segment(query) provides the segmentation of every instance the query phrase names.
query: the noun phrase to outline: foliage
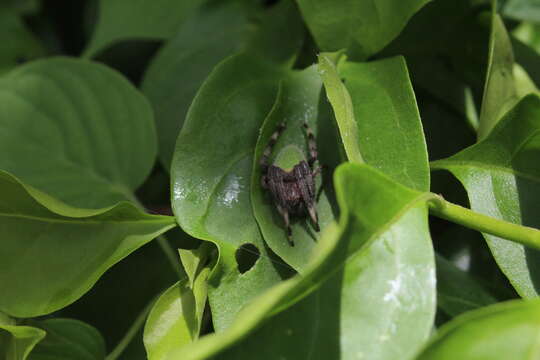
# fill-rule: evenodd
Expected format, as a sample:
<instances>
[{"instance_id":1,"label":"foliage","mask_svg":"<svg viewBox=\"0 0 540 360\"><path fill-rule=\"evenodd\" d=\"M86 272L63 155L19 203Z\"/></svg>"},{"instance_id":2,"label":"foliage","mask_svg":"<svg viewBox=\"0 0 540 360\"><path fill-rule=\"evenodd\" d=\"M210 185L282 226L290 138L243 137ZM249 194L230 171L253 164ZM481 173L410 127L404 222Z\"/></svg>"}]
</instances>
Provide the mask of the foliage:
<instances>
[{"instance_id":1,"label":"foliage","mask_svg":"<svg viewBox=\"0 0 540 360\"><path fill-rule=\"evenodd\" d=\"M258 1L238 0L141 1L89 0L85 2L5 1L0 4L0 26L6 45L0 52L0 356L7 360L84 359L375 359L528 359L540 357L540 302L540 204L540 53L540 7L535 0L361 0L357 1L299 0ZM317 207L321 229L318 233L303 216L292 218L294 247L289 244L281 217L261 183L260 160L278 125L287 125L269 155L274 162L308 153L304 122L315 132L322 177L317 177ZM54 15L63 9L81 23Z\"/></svg>"}]
</instances>

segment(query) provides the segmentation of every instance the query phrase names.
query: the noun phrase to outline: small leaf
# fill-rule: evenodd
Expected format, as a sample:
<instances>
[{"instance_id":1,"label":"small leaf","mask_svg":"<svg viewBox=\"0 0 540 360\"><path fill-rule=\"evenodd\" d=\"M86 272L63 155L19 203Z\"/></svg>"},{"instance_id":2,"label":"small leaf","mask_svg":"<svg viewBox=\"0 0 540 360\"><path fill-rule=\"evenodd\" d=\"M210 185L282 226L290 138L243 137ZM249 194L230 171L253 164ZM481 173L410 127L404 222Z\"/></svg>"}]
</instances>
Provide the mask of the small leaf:
<instances>
[{"instance_id":1,"label":"small leaf","mask_svg":"<svg viewBox=\"0 0 540 360\"><path fill-rule=\"evenodd\" d=\"M436 335L417 358L417 360L483 359L498 360L505 360L509 359L522 360L536 359L540 354L540 344L537 336L540 331L540 301L536 300L525 301L521 300L496 304L463 314L441 328Z\"/></svg>"},{"instance_id":2,"label":"small leaf","mask_svg":"<svg viewBox=\"0 0 540 360\"><path fill-rule=\"evenodd\" d=\"M0 355L3 359L10 360L24 360L28 358L28 356L37 343L43 339L46 335L44 331L35 327L10 325L0 324Z\"/></svg>"},{"instance_id":3,"label":"small leaf","mask_svg":"<svg viewBox=\"0 0 540 360\"><path fill-rule=\"evenodd\" d=\"M99 11L98 18L92 37L83 54L84 57L92 57L96 55L107 47L117 42L132 39L165 39L173 35L175 31L192 9L202 2L202 0L185 0L181 1L171 0L155 0L150 2L142 0L100 0L98 7Z\"/></svg>"},{"instance_id":4,"label":"small leaf","mask_svg":"<svg viewBox=\"0 0 540 360\"><path fill-rule=\"evenodd\" d=\"M144 342L149 360L168 359L168 354L176 349L181 347L197 339L199 335L202 317L202 313L206 299L206 281L209 270L207 267L197 278L194 285L191 289L187 279L182 280L171 287L161 295L153 307L148 317L144 331Z\"/></svg>"},{"instance_id":5,"label":"small leaf","mask_svg":"<svg viewBox=\"0 0 540 360\"><path fill-rule=\"evenodd\" d=\"M125 78L105 66L82 60L63 58L50 58L45 60L36 61L17 68L0 79L0 101L3 105L0 109L0 169L10 172L26 183L72 206L87 208L102 208L133 197L133 192L143 181L152 168L156 152L156 140L151 108L146 100Z\"/></svg>"},{"instance_id":6,"label":"small leaf","mask_svg":"<svg viewBox=\"0 0 540 360\"><path fill-rule=\"evenodd\" d=\"M478 139L484 139L500 119L519 99L516 91L513 70L514 62L514 58L510 39L503 22L498 14L493 13L492 16L488 63L488 67L485 84L478 129Z\"/></svg>"},{"instance_id":7,"label":"small leaf","mask_svg":"<svg viewBox=\"0 0 540 360\"><path fill-rule=\"evenodd\" d=\"M324 51L334 51L346 48L356 58L364 59L378 52L400 33L410 18L430 0L412 0L408 1L392 0L375 0L338 2L331 0L297 0L303 16L320 49Z\"/></svg>"},{"instance_id":8,"label":"small leaf","mask_svg":"<svg viewBox=\"0 0 540 360\"><path fill-rule=\"evenodd\" d=\"M495 303L497 300L478 282L468 274L454 265L449 261L440 256L436 256L437 274L437 302L439 307L448 315L453 317L465 312L471 310Z\"/></svg>"},{"instance_id":9,"label":"small leaf","mask_svg":"<svg viewBox=\"0 0 540 360\"><path fill-rule=\"evenodd\" d=\"M173 217L146 215L129 203L123 202L114 207L98 210L86 210L72 208L40 192L25 185L8 173L0 172L0 224L4 235L0 257L0 286L3 290L3 294L0 298L0 311L19 317L31 317L50 313L72 303L86 292L108 268L160 234L175 226Z\"/></svg>"},{"instance_id":10,"label":"small leaf","mask_svg":"<svg viewBox=\"0 0 540 360\"><path fill-rule=\"evenodd\" d=\"M540 169L538 165L538 155L540 151L540 98L536 95L527 95L512 110L507 113L486 139L449 158L432 163L432 169L445 169L453 173L465 187L473 210L496 218L527 226L539 228L540 224L538 214L540 209L538 200L540 180ZM527 248L523 246L488 234L483 234L498 264L520 295L524 297L538 297L538 287L540 283L540 270L537 265L540 258L540 252Z\"/></svg>"},{"instance_id":11,"label":"small leaf","mask_svg":"<svg viewBox=\"0 0 540 360\"><path fill-rule=\"evenodd\" d=\"M153 105L156 113L156 123L159 141L159 158L167 169L170 165L176 140L185 118L189 107L198 89L213 68L226 57L241 51L247 51L261 57L266 61L272 61L278 64L288 64L294 59L300 47L304 33L299 13L293 2L287 1L281 2L269 10L256 9L252 10L239 1L222 1L220 2L209 2L200 7L179 29L174 36L156 55L145 74L142 89ZM254 16L258 21L254 23Z\"/></svg>"},{"instance_id":12,"label":"small leaf","mask_svg":"<svg viewBox=\"0 0 540 360\"><path fill-rule=\"evenodd\" d=\"M32 324L46 332L45 338L40 342L36 346L29 356L29 360L69 359L92 360L101 360L105 358L105 341L97 329L81 321L73 319L57 318L54 318L41 321L32 321Z\"/></svg>"}]
</instances>

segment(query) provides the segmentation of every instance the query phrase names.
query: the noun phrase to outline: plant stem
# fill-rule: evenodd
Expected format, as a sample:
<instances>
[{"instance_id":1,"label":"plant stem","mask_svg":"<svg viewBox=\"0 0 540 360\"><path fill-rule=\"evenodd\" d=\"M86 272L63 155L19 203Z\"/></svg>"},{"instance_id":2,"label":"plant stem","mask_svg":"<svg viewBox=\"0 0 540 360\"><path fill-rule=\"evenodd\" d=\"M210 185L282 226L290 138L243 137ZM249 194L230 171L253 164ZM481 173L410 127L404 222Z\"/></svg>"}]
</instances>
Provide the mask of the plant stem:
<instances>
[{"instance_id":1,"label":"plant stem","mask_svg":"<svg viewBox=\"0 0 540 360\"><path fill-rule=\"evenodd\" d=\"M123 352L131 342L140 329L143 325L147 316L155 302L158 297L154 297L145 307L137 317L133 323L124 336L116 346L105 358L105 360L116 360Z\"/></svg>"},{"instance_id":2,"label":"plant stem","mask_svg":"<svg viewBox=\"0 0 540 360\"><path fill-rule=\"evenodd\" d=\"M519 225L484 215L463 207L444 200L440 195L436 198L429 202L429 209L432 214L441 218L463 225L463 226L499 237L536 249L540 249L540 230L530 227Z\"/></svg>"}]
</instances>

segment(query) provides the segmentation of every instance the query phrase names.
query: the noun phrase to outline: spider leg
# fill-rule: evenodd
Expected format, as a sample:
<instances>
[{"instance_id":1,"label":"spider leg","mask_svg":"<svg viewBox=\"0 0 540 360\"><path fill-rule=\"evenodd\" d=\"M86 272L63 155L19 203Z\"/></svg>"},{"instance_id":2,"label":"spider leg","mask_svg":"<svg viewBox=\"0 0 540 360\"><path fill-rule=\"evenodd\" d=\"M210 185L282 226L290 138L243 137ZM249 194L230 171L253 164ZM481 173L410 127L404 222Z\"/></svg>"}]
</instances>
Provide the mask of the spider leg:
<instances>
[{"instance_id":1,"label":"spider leg","mask_svg":"<svg viewBox=\"0 0 540 360\"><path fill-rule=\"evenodd\" d=\"M266 173L270 164L270 157L272 153L273 148L277 141L279 137L286 127L285 123L281 123L276 130L271 136L268 144L265 149L264 148L263 154L260 160L260 164L263 174L267 174Z\"/></svg>"},{"instance_id":2,"label":"spider leg","mask_svg":"<svg viewBox=\"0 0 540 360\"><path fill-rule=\"evenodd\" d=\"M316 160L317 161L318 154L315 136L314 135L311 129L308 125L306 121L305 123L304 121L303 126L306 131L307 136L308 140L309 155L308 162L311 169Z\"/></svg>"},{"instance_id":3,"label":"spider leg","mask_svg":"<svg viewBox=\"0 0 540 360\"><path fill-rule=\"evenodd\" d=\"M289 214L287 210L279 205L280 204L276 204L277 206L278 212L282 215L285 225L287 233L287 237L289 242L291 246L294 246L294 243L292 239L292 229L290 225Z\"/></svg>"}]
</instances>

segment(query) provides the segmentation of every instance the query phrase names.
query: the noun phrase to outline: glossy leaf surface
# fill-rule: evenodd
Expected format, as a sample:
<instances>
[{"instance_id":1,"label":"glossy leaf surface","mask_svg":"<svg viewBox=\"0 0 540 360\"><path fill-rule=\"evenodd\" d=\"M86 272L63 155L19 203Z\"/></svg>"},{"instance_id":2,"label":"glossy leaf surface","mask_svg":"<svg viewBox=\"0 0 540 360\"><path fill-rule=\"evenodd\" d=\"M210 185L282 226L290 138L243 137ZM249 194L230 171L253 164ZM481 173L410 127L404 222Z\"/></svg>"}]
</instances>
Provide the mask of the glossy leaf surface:
<instances>
[{"instance_id":1,"label":"glossy leaf surface","mask_svg":"<svg viewBox=\"0 0 540 360\"><path fill-rule=\"evenodd\" d=\"M342 49L346 49L357 58L366 58L380 50L399 34L408 21L420 8L430 1L428 0L384 0L348 1L338 2L331 0L297 0L303 16L321 51L334 51Z\"/></svg>"},{"instance_id":2,"label":"glossy leaf surface","mask_svg":"<svg viewBox=\"0 0 540 360\"><path fill-rule=\"evenodd\" d=\"M171 169L173 188L172 206L180 226L192 236L213 242L218 246L220 258L209 279L209 299L212 309L214 326L218 332L228 326L242 307L256 296L281 280L278 270L265 248L256 222L252 214L250 198L250 189L253 155L259 129L266 115L270 111L276 95L278 83L282 73L248 55L236 55L222 62L211 74L198 92L178 139ZM239 273L236 255L242 245L249 243L257 248L260 256L252 268L244 274Z\"/></svg>"},{"instance_id":3,"label":"glossy leaf surface","mask_svg":"<svg viewBox=\"0 0 540 360\"><path fill-rule=\"evenodd\" d=\"M507 359L526 360L537 358L540 354L540 344L537 336L540 331L540 304L539 300L527 301L522 300L497 304L464 314L441 328L435 337L417 358L419 360L448 360L452 359L491 360L503 360Z\"/></svg>"},{"instance_id":4,"label":"glossy leaf surface","mask_svg":"<svg viewBox=\"0 0 540 360\"><path fill-rule=\"evenodd\" d=\"M121 203L109 209L93 210L85 210L72 208L32 188L28 187L7 173L0 172L0 226L4 235L0 255L0 286L4 291L0 301L0 311L19 317L31 317L50 313L69 304L84 294L108 268L157 236L175 225L173 217L146 215L129 203Z\"/></svg>"},{"instance_id":5,"label":"glossy leaf surface","mask_svg":"<svg viewBox=\"0 0 540 360\"><path fill-rule=\"evenodd\" d=\"M299 275L274 287L243 309L229 328L223 332L203 337L197 342L173 353L187 359L203 359L219 352L235 343L270 315L291 305L315 290L326 280L331 288L338 283L331 280L345 262L350 263L366 254L370 245L382 234L382 238L387 241L395 233L402 234L401 223L425 227L427 223L424 203L430 196L407 188L393 181L367 166L347 164L340 167L335 176L336 189L341 211L340 224L327 227L312 255L311 262L302 276ZM420 322L415 333L406 335L401 338L405 345L398 350L409 354L418 347L430 330L434 307L434 271L428 266L410 267L406 266L406 271L401 275L410 274L415 287L405 286L401 289L389 283L381 282L381 293L387 296L389 302L395 301L403 317L400 321L399 331L409 332L409 327L405 325L410 320ZM345 305L363 311L355 305L358 288L364 289L364 285L355 276L365 263L355 263L360 267L351 269L350 277L346 277L355 290L347 295ZM316 327L309 331L312 341L304 354L318 354L315 347L324 346L324 342L312 340L320 329ZM356 325L349 323L344 328L351 333L350 341L357 341ZM285 329L285 334L271 338L277 342L289 332L287 328L278 323L274 329ZM414 251L415 256L426 257L429 263L433 256L425 251L421 253ZM383 320L380 325L384 332L377 335L384 335L391 330ZM293 331L291 333L301 337L295 341L304 341L305 333ZM366 344L373 339L373 334L367 334L363 340ZM406 320L414 311L420 311L421 316L413 316ZM314 319L311 310L307 308L308 318ZM328 292L327 296L338 296L339 292ZM400 284L409 280L404 279L393 279ZM297 354L298 347L294 350L287 346L287 350ZM331 305L335 299L324 298ZM321 332L328 324L321 323ZM422 296L422 300L418 298L412 299L413 295ZM393 348L388 355L395 356ZM417 216L418 211L423 214L422 218ZM424 290L420 292L416 286L420 286ZM424 241L416 237L419 244ZM382 243L383 249L388 244ZM237 345L242 349L242 342ZM413 219L405 219L411 215ZM376 308L380 308L378 300ZM373 314L363 314L368 317ZM334 325L337 319L333 318Z\"/></svg>"},{"instance_id":6,"label":"glossy leaf surface","mask_svg":"<svg viewBox=\"0 0 540 360\"><path fill-rule=\"evenodd\" d=\"M10 172L26 183L73 206L87 208L102 208L133 197L132 191L141 184L151 170L156 154L156 140L151 108L145 98L124 78L116 72L102 65L82 60L66 58L50 58L18 67L0 79L0 101L3 105L0 109L0 169Z\"/></svg>"},{"instance_id":7,"label":"glossy leaf surface","mask_svg":"<svg viewBox=\"0 0 540 360\"><path fill-rule=\"evenodd\" d=\"M536 95L529 95L524 98L503 118L486 139L449 158L432 163L433 169L445 169L451 171L465 187L473 210L497 218L531 227L540 227L538 192L540 181L540 169L538 159L540 151L540 98ZM538 266L539 252L491 235L484 235L497 262L521 297L536 297L538 293L540 274Z\"/></svg>"},{"instance_id":8,"label":"glossy leaf surface","mask_svg":"<svg viewBox=\"0 0 540 360\"><path fill-rule=\"evenodd\" d=\"M105 358L105 342L98 330L91 326L78 320L61 318L52 318L41 321L35 323L35 325L46 332L45 338L40 342L37 345L31 353L28 359L33 360L66 359L97 360L101 360Z\"/></svg>"}]
</instances>

